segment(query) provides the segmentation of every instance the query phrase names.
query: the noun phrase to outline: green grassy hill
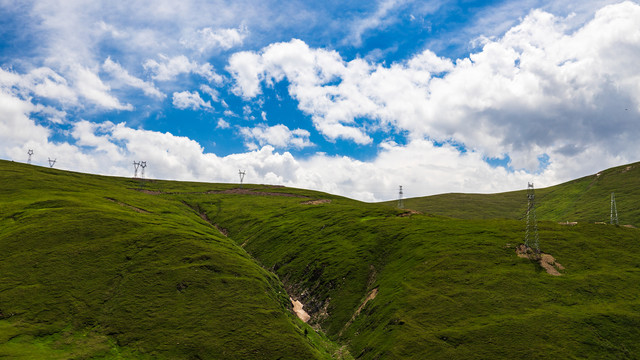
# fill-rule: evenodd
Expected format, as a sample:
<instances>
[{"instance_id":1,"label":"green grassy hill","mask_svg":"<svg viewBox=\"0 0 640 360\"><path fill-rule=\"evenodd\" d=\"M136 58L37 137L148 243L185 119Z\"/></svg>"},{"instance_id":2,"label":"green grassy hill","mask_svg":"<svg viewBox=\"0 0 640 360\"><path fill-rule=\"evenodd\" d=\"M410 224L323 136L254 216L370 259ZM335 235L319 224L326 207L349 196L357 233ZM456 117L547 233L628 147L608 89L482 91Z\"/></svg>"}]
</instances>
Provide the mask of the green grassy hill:
<instances>
[{"instance_id":1,"label":"green grassy hill","mask_svg":"<svg viewBox=\"0 0 640 360\"><path fill-rule=\"evenodd\" d=\"M537 215L539 219L575 222L610 222L610 196L613 191L616 197L616 202L620 224L628 224L640 227L640 163L634 163L599 172L599 173L548 188L536 189ZM416 198L404 199L405 208L427 213L463 219L522 219L527 209L526 190L496 194L465 194L455 193ZM383 203L392 206L397 206L397 200ZM526 184L522 187L526 189Z\"/></svg>"},{"instance_id":2,"label":"green grassy hill","mask_svg":"<svg viewBox=\"0 0 640 360\"><path fill-rule=\"evenodd\" d=\"M87 175L0 161L0 311L0 356L23 358L219 358L294 359L329 358L388 359L586 358L603 359L635 358L640 350L640 230L582 222L575 226L558 225L553 216L549 189L539 191L540 217L555 220L539 222L541 248L565 268L553 277L536 262L518 257L514 249L524 238L524 223L518 219L516 201L501 193L484 208L496 210L511 201L514 215L483 219L458 219L427 214L411 215L383 204L370 204L307 190L251 185L239 190L232 185L135 180ZM556 196L561 215L595 216L582 206L608 192L609 187L625 183L624 176L636 169L604 171L591 187L587 177L565 185L564 198ZM312 319L305 325L292 314L289 296L302 302ZM618 206L622 223L628 210L620 192Z\"/></svg>"},{"instance_id":3,"label":"green grassy hill","mask_svg":"<svg viewBox=\"0 0 640 360\"><path fill-rule=\"evenodd\" d=\"M140 183L134 180L86 175L2 161L0 167L0 319L0 357L69 359L74 358L234 358L253 359L276 358L330 358L319 338L306 339L304 332L307 327L288 310L291 306L285 291L277 277L262 268L241 248L205 221L192 209L175 196L154 196L138 191ZM180 184L187 192L195 185Z\"/></svg>"}]
</instances>

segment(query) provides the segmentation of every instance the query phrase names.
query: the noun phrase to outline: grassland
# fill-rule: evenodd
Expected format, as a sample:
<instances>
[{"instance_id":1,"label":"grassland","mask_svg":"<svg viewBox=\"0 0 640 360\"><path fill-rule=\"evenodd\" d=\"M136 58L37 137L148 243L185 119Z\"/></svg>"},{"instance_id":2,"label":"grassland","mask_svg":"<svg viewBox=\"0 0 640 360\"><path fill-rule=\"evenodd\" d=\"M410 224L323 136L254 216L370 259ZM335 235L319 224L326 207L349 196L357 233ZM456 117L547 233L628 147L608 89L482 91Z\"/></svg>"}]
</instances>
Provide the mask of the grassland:
<instances>
[{"instance_id":1,"label":"grassland","mask_svg":"<svg viewBox=\"0 0 640 360\"><path fill-rule=\"evenodd\" d=\"M499 194L474 201L496 215L468 216L469 205L452 204L460 213L411 215L384 204L370 204L307 190L251 185L239 190L234 185L131 180L78 174L0 161L0 253L4 254L0 267L0 356L55 358L327 358L390 359L585 358L604 359L635 358L640 351L640 230L581 221L575 226L558 225L557 221L597 218L589 205L612 188L629 190L618 201L621 221L634 224L633 207L622 202L637 197L638 177L624 177L637 171L636 166L607 170L596 179L586 178L559 187L539 190L540 232L541 248L565 267L561 276L551 276L536 263L516 256L514 248L524 237L524 224L519 219L520 194ZM288 296L301 301L311 316L310 326L294 318ZM424 203L436 209L438 200Z\"/></svg>"},{"instance_id":2,"label":"grassland","mask_svg":"<svg viewBox=\"0 0 640 360\"><path fill-rule=\"evenodd\" d=\"M303 332L307 327L291 314L288 298L278 278L262 268L242 249L201 218L194 210L170 196L151 196L139 191L141 183L133 180L85 175L1 161L0 198L0 254L0 357L23 358L238 358L330 358L319 337L308 339Z\"/></svg>"},{"instance_id":3,"label":"grassland","mask_svg":"<svg viewBox=\"0 0 640 360\"><path fill-rule=\"evenodd\" d=\"M548 188L536 189L537 214L540 219L555 221L582 222L610 222L610 193L615 193L619 220L620 224L627 224L640 227L640 163L634 163L602 171L598 173ZM496 194L472 194L452 193L404 200L405 207L427 213L463 219L523 219L527 206L526 190ZM390 206L396 206L397 202L391 201L384 203ZM526 189L526 183L522 187Z\"/></svg>"}]
</instances>

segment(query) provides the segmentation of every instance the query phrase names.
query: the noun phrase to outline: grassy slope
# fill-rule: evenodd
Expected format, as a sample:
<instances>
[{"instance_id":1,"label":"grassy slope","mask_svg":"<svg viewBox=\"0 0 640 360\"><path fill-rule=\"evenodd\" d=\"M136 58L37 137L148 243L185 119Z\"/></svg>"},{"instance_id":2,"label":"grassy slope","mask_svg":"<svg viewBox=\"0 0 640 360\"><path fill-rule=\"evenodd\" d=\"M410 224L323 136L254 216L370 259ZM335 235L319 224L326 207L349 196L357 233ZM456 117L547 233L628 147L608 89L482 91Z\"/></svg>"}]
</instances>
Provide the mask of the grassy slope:
<instances>
[{"instance_id":1,"label":"grassy slope","mask_svg":"<svg viewBox=\"0 0 640 360\"><path fill-rule=\"evenodd\" d=\"M552 277L535 264L516 256L513 247L523 240L523 222L514 220L464 220L425 215L402 217L397 209L304 190L262 187L258 190L293 194L309 198L236 193L203 193L209 190L226 188L222 185L150 181L146 187L164 194L124 191L129 181L77 175L97 189L78 191L74 201L87 196L86 205L109 207L117 221L160 224L171 234L196 232L192 244L214 246L206 256L215 257L230 252L229 259L246 261L227 265L241 278L256 279L253 283L235 290L239 293L247 287L258 286L254 296L261 297L252 306L273 304L271 315L282 322L266 322L260 327L240 322L231 330L227 319L218 324L220 338L226 335L229 346L246 347L237 343L259 329L258 347L271 344L271 353L262 353L262 358L277 358L272 354L288 354L285 344L299 351L319 351L301 340L301 329L286 314L277 279L254 264L240 248L251 254L264 268L274 271L292 296L301 300L312 316L312 323L324 329L329 337L347 345L354 356L362 359L391 358L631 358L640 351L640 293L636 285L640 280L640 230L587 223L568 228L549 221L540 222L541 250L552 254L567 268L562 277ZM144 276L156 276L141 293L93 283L85 278L72 281L73 286L84 280L91 298L108 291L123 294L119 303L108 300L87 312L107 314L96 321L74 324L86 305L80 301L58 306L66 316L54 328L60 329L73 322L74 336L67 336L77 349L87 348L82 341L100 342L112 352L137 351L135 355L143 354L145 336L188 334L196 339L200 323L173 332L152 321L154 313L144 312L140 305L155 300L169 271L156 275L157 268L196 270L203 250L189 247L173 262L165 257L177 250L171 240L161 246L146 247L165 236L151 235L148 240L134 242L129 248L135 255L122 251L119 271L136 281L126 264L143 255L158 261L136 261L148 270ZM46 328L46 311L38 312L42 305L21 306L24 314L0 321L0 334L27 333L38 335L53 333L35 329ZM7 228L17 227L10 215L24 211L34 200L19 202L38 193L13 195L14 210L2 210L1 246L6 246ZM28 291L32 282L2 279L0 290L0 310L6 313L7 291ZM181 273L165 283L172 290L162 297L167 302L183 293L175 289L190 273ZM99 200L106 195L153 212L153 216L135 213L112 202ZM67 284L55 294L39 297L45 301L74 300ZM23 243L11 250L19 257L9 263L27 262L25 254L40 251ZM113 316L135 316L145 324L136 329L126 322L110 323ZM229 239L222 237L191 208L206 214L209 220L228 231ZM190 309L199 321L215 321L203 315L199 297ZM209 270L197 281L213 281L229 270ZM379 292L355 317L356 311L373 288ZM40 337L36 345L59 346L60 340ZM229 291L218 282L207 289L223 296ZM113 247L86 257L95 261L120 247ZM81 238L127 237L127 232L115 235L86 234ZM235 309L204 309L224 318ZM313 205L303 204L307 199L325 198L332 202ZM30 338L9 341L15 346L35 342ZM190 347L172 347L166 349L167 354L179 353ZM171 325L185 314L166 315ZM74 237L62 236L56 241L66 243ZM282 330L282 340L268 336ZM247 267L257 274L244 276ZM128 227L116 223L111 229ZM191 283L183 292L197 287ZM102 189L110 181L112 189ZM219 260L207 264L219 266ZM70 273L64 277L82 276ZM65 267L62 263L51 270Z\"/></svg>"},{"instance_id":2,"label":"grassy slope","mask_svg":"<svg viewBox=\"0 0 640 360\"><path fill-rule=\"evenodd\" d=\"M555 221L610 222L610 193L615 192L620 224L630 224L640 227L640 162L606 170L596 174L548 188L536 189L537 209L538 218ZM526 190L496 194L447 194L418 198L404 199L405 207L428 213L464 219L495 219L499 218L518 219L522 218L526 210ZM397 205L395 200L384 203L393 206Z\"/></svg>"},{"instance_id":3,"label":"grassy slope","mask_svg":"<svg viewBox=\"0 0 640 360\"><path fill-rule=\"evenodd\" d=\"M0 166L0 275L0 356L31 358L113 357L188 358L316 358L324 357L302 333L305 326L290 314L288 300L278 279L257 265L245 251L221 234L190 208L170 196L152 196L133 190L139 183L131 180L83 175L1 161ZM150 212L142 213L120 203L125 203Z\"/></svg>"},{"instance_id":4,"label":"grassy slope","mask_svg":"<svg viewBox=\"0 0 640 360\"><path fill-rule=\"evenodd\" d=\"M513 247L523 238L523 222L508 220L459 220L427 216L398 217L397 210L335 197L330 204L302 205L299 199L266 199L228 196L203 205L212 218L229 229L231 237L278 274L290 291L308 305L316 316L326 306L329 318L316 318L329 335L349 344L353 355L359 358L506 358L571 357L623 358L639 352L640 302L635 284L640 278L640 238L638 230L590 224L568 227L548 222L540 222L542 249L554 255L567 269L563 277L552 277L535 264L515 256ZM379 295L366 305L352 324L348 322L367 294L376 287Z\"/></svg>"}]
</instances>

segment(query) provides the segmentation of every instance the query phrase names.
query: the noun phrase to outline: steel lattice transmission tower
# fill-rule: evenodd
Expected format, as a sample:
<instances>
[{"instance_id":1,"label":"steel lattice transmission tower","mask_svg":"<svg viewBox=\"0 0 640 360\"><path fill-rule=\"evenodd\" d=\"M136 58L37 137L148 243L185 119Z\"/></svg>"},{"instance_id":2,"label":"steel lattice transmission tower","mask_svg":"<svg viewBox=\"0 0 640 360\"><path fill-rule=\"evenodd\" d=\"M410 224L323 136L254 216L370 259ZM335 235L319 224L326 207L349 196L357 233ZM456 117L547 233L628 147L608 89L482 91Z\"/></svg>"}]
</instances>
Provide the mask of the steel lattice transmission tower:
<instances>
[{"instance_id":1,"label":"steel lattice transmission tower","mask_svg":"<svg viewBox=\"0 0 640 360\"><path fill-rule=\"evenodd\" d=\"M141 163L139 162L133 161L133 165L135 170L134 171L134 178L137 178L138 168L140 167Z\"/></svg>"},{"instance_id":2,"label":"steel lattice transmission tower","mask_svg":"<svg viewBox=\"0 0 640 360\"><path fill-rule=\"evenodd\" d=\"M540 254L539 244L539 240L537 222L535 207L535 194L534 187L533 183L528 183L527 195L528 203L526 218L525 246L534 250L535 254Z\"/></svg>"},{"instance_id":3,"label":"steel lattice transmission tower","mask_svg":"<svg viewBox=\"0 0 640 360\"><path fill-rule=\"evenodd\" d=\"M141 161L139 164L140 167L142 168L141 173L141 178L143 178L144 180L145 174L145 169L147 165L146 161Z\"/></svg>"},{"instance_id":4,"label":"steel lattice transmission tower","mask_svg":"<svg viewBox=\"0 0 640 360\"><path fill-rule=\"evenodd\" d=\"M402 209L404 208L403 195L403 189L401 184L399 187L398 208Z\"/></svg>"},{"instance_id":5,"label":"steel lattice transmission tower","mask_svg":"<svg viewBox=\"0 0 640 360\"><path fill-rule=\"evenodd\" d=\"M28 158L27 163L30 164L31 164L31 158L34 153L35 152L31 149L29 149L27 153L28 154Z\"/></svg>"},{"instance_id":6,"label":"steel lattice transmission tower","mask_svg":"<svg viewBox=\"0 0 640 360\"><path fill-rule=\"evenodd\" d=\"M49 158L48 157L49 164L51 169L53 167L56 162L56 159L53 159L53 160Z\"/></svg>"},{"instance_id":7,"label":"steel lattice transmission tower","mask_svg":"<svg viewBox=\"0 0 640 360\"><path fill-rule=\"evenodd\" d=\"M612 224L619 225L617 209L616 204L614 191L611 194L611 204L610 223Z\"/></svg>"},{"instance_id":8,"label":"steel lattice transmission tower","mask_svg":"<svg viewBox=\"0 0 640 360\"><path fill-rule=\"evenodd\" d=\"M243 180L246 173L247 172L239 170L240 186L240 188L242 188Z\"/></svg>"}]
</instances>

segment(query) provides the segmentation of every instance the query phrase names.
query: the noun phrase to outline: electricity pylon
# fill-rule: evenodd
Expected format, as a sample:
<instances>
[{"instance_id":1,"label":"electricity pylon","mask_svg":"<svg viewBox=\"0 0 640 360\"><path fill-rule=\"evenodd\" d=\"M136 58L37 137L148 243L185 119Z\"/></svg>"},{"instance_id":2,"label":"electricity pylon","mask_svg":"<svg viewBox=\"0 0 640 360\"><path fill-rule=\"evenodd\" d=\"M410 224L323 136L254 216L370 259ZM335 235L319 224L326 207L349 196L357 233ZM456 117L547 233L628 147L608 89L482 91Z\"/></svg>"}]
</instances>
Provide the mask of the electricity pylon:
<instances>
[{"instance_id":1,"label":"electricity pylon","mask_svg":"<svg viewBox=\"0 0 640 360\"><path fill-rule=\"evenodd\" d=\"M610 219L610 223L612 224L619 225L617 209L616 204L614 191L611 194L611 206Z\"/></svg>"},{"instance_id":2,"label":"electricity pylon","mask_svg":"<svg viewBox=\"0 0 640 360\"><path fill-rule=\"evenodd\" d=\"M243 180L246 172L244 171L239 170L240 184L240 188L242 188Z\"/></svg>"},{"instance_id":3,"label":"electricity pylon","mask_svg":"<svg viewBox=\"0 0 640 360\"><path fill-rule=\"evenodd\" d=\"M133 161L134 169L135 169L134 174L134 178L137 178L138 168L140 167L141 163L139 162Z\"/></svg>"},{"instance_id":4,"label":"electricity pylon","mask_svg":"<svg viewBox=\"0 0 640 360\"><path fill-rule=\"evenodd\" d=\"M535 196L534 187L533 183L528 183L527 196L528 202L528 206L526 216L526 222L525 245L527 247L533 249L533 250L537 256L540 252L539 245L539 240L537 223L535 207ZM531 236L534 239L530 239Z\"/></svg>"}]
</instances>

